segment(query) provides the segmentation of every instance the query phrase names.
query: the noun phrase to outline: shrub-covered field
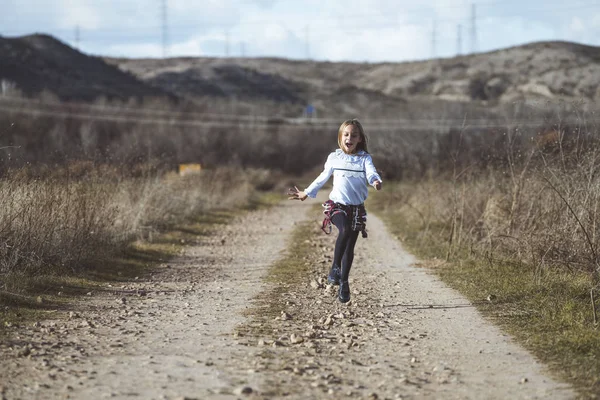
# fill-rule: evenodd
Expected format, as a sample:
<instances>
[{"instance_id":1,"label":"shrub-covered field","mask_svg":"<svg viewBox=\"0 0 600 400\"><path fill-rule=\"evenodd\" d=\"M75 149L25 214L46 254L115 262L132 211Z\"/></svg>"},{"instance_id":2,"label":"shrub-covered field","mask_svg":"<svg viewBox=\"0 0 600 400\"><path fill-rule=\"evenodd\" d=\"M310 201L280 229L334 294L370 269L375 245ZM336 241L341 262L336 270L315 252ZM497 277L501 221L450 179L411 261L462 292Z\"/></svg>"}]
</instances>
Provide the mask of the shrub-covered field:
<instances>
[{"instance_id":1,"label":"shrub-covered field","mask_svg":"<svg viewBox=\"0 0 600 400\"><path fill-rule=\"evenodd\" d=\"M600 239L599 220L600 192L598 125L583 121L563 130L557 127L539 135L536 128L518 127L506 133L506 139L499 143L492 162L478 162L468 145L456 146L452 163L446 168L422 176L386 185L385 191L373 196L369 205L378 211L401 241L448 284L465 294L489 316L499 323L539 357L550 364L556 372L575 384L587 396L594 399L600 388L600 343L598 332L600 317Z\"/></svg>"},{"instance_id":2,"label":"shrub-covered field","mask_svg":"<svg viewBox=\"0 0 600 400\"><path fill-rule=\"evenodd\" d=\"M386 182L384 190L371 198L369 206L380 211L394 232L448 282L485 309L538 354L589 393L598 390L599 363L597 326L600 319L600 217L600 119L595 104L517 104L488 106L456 103L414 111L398 110L398 115L345 115L335 119L296 119L284 114L265 115L264 107L232 110L227 104L173 104L161 99L126 103L67 104L47 96L37 99L0 99L0 256L1 290L18 291L20 278L42 274L72 274L102 262L136 239L148 239L156 232L214 208L240 207L248 203L256 189L272 189L283 176L296 176L321 167L328 152L337 147L336 132L343 119L359 117L369 136L369 149ZM174 173L178 163L201 163L205 169L199 174L181 177Z\"/></svg>"},{"instance_id":3,"label":"shrub-covered field","mask_svg":"<svg viewBox=\"0 0 600 400\"><path fill-rule=\"evenodd\" d=\"M254 198L256 186L261 186L269 175L267 171L237 169L224 167L185 176L150 169L133 174L108 166L79 163L43 173L35 173L29 169L11 171L0 179L0 201L3 205L0 212L0 277L13 277L3 280L2 290L18 289L19 280L14 276L31 276L43 274L70 274L84 271L88 268L95 267L116 254L132 241L138 239L151 239L152 235L210 210L246 206Z\"/></svg>"}]
</instances>

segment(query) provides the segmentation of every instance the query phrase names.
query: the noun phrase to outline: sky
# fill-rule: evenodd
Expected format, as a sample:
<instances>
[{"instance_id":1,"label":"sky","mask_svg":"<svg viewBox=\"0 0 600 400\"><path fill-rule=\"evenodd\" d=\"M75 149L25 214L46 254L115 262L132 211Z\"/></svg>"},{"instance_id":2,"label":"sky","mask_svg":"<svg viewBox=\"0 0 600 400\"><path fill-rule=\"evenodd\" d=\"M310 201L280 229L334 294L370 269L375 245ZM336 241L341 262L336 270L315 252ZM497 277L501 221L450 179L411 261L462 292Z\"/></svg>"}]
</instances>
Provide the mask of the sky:
<instances>
[{"instance_id":1,"label":"sky","mask_svg":"<svg viewBox=\"0 0 600 400\"><path fill-rule=\"evenodd\" d=\"M203 1L183 0L1 0L3 12L0 16L0 36L9 37L38 33L49 34L87 54L131 58L191 56L224 57L275 57L323 61L378 62L401 62L489 51L537 41L560 40L600 46L600 0L529 0L432 0L425 2L410 0L207 0Z\"/></svg>"}]
</instances>

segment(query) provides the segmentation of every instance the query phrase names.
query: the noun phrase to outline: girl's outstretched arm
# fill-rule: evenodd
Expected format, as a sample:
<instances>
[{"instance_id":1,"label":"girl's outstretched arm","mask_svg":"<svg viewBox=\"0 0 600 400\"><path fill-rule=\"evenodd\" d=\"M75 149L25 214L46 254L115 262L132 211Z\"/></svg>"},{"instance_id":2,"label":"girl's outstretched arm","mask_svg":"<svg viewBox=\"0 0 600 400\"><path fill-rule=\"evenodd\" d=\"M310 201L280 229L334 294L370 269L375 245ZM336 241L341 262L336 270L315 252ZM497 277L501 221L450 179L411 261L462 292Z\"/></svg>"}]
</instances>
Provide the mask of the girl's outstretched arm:
<instances>
[{"instance_id":1,"label":"girl's outstretched arm","mask_svg":"<svg viewBox=\"0 0 600 400\"><path fill-rule=\"evenodd\" d=\"M335 154L336 153L331 153L328 157L327 161L325 163L324 168L320 175L306 188L303 193L307 195L308 197L315 198L318 192L321 188L329 179L332 176L333 172L332 162L331 161Z\"/></svg>"},{"instance_id":2,"label":"girl's outstretched arm","mask_svg":"<svg viewBox=\"0 0 600 400\"><path fill-rule=\"evenodd\" d=\"M376 190L380 190L382 186L382 180L380 176L377 172L373 163L371 156L367 155L365 162L365 166L367 177L369 184L373 186Z\"/></svg>"},{"instance_id":3,"label":"girl's outstretched arm","mask_svg":"<svg viewBox=\"0 0 600 400\"><path fill-rule=\"evenodd\" d=\"M287 195L289 196L288 199L291 200L299 200L303 201L309 196L302 191L300 191L295 185L294 187L289 189Z\"/></svg>"}]
</instances>

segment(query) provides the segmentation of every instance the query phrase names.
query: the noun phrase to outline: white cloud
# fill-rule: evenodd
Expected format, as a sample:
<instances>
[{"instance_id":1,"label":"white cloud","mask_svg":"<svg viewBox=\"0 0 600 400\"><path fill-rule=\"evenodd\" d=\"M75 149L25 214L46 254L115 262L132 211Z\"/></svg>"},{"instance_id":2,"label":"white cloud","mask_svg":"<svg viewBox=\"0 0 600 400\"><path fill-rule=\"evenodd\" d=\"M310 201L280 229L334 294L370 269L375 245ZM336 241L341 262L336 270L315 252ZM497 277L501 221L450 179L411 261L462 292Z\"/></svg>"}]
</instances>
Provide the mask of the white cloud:
<instances>
[{"instance_id":1,"label":"white cloud","mask_svg":"<svg viewBox=\"0 0 600 400\"><path fill-rule=\"evenodd\" d=\"M598 35L600 35L600 14L595 14L597 15L572 16L564 25L560 26L559 35L562 40L578 42L582 43L599 45L598 40Z\"/></svg>"},{"instance_id":2,"label":"white cloud","mask_svg":"<svg viewBox=\"0 0 600 400\"><path fill-rule=\"evenodd\" d=\"M572 17L568 27L569 30L575 34L580 34L580 33L585 31L586 27L584 22L581 18L577 17Z\"/></svg>"},{"instance_id":3,"label":"white cloud","mask_svg":"<svg viewBox=\"0 0 600 400\"><path fill-rule=\"evenodd\" d=\"M191 2L187 0L167 0L169 54L196 56L200 54L216 56L224 55L228 32L231 54L241 53L243 42L246 55L302 58L306 56L308 32L310 56L317 59L365 61L395 61L428 58L432 49L432 24L436 21L436 55L453 56L457 49L457 25L462 23L462 50L470 50L470 21L472 0L433 0L419 3L411 0L348 0L340 1L306 0L302 2L286 0L208 0ZM134 0L6 0L2 14L14 16L10 20L1 17L0 34L25 34L35 32L46 32L73 43L75 26L79 25L82 50L96 54L150 56L162 56L162 13L160 1ZM482 51L540 40L572 40L600 44L600 14L590 14L590 8L566 8L560 0L532 0L522 7L514 7L518 0L502 2L477 3L477 48Z\"/></svg>"},{"instance_id":4,"label":"white cloud","mask_svg":"<svg viewBox=\"0 0 600 400\"><path fill-rule=\"evenodd\" d=\"M262 34L270 40L275 42L282 41L286 40L292 33L286 28L282 25L277 23L268 23L261 27Z\"/></svg>"},{"instance_id":5,"label":"white cloud","mask_svg":"<svg viewBox=\"0 0 600 400\"><path fill-rule=\"evenodd\" d=\"M556 31L555 27L526 18L518 17L507 19L489 19L479 26L480 35L478 39L480 47L487 46L487 49L496 49L518 45L536 41L553 40L556 38Z\"/></svg>"},{"instance_id":6,"label":"white cloud","mask_svg":"<svg viewBox=\"0 0 600 400\"><path fill-rule=\"evenodd\" d=\"M57 19L57 24L59 28L71 29L76 26L81 26L87 29L97 29L102 24L101 16L92 5L83 3L76 0L58 0L58 8L68 11L59 15Z\"/></svg>"},{"instance_id":7,"label":"white cloud","mask_svg":"<svg viewBox=\"0 0 600 400\"><path fill-rule=\"evenodd\" d=\"M153 58L162 57L162 45L155 43L147 43L143 44L118 44L107 46L105 54L116 57L133 58ZM100 53L92 50L91 53L100 54Z\"/></svg>"}]
</instances>

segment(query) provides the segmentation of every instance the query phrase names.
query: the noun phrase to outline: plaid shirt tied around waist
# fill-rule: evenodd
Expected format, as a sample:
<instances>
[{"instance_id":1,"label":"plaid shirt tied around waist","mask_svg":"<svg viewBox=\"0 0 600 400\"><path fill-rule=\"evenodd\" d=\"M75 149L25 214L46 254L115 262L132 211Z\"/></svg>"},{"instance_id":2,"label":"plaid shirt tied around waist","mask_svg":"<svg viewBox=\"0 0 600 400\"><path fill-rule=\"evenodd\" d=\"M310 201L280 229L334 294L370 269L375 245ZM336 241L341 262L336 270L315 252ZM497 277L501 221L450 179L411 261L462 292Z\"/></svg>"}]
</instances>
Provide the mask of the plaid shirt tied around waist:
<instances>
[{"instance_id":1,"label":"plaid shirt tied around waist","mask_svg":"<svg viewBox=\"0 0 600 400\"><path fill-rule=\"evenodd\" d=\"M354 231L360 231L363 238L367 237L366 225L367 213L364 204L356 205L346 205L335 202L331 200L329 200L322 204L324 209L323 213L325 216L321 228L326 234L330 234L332 230L332 223L331 218L338 213L342 213L351 220L351 229Z\"/></svg>"}]
</instances>

